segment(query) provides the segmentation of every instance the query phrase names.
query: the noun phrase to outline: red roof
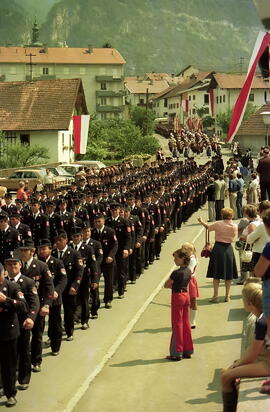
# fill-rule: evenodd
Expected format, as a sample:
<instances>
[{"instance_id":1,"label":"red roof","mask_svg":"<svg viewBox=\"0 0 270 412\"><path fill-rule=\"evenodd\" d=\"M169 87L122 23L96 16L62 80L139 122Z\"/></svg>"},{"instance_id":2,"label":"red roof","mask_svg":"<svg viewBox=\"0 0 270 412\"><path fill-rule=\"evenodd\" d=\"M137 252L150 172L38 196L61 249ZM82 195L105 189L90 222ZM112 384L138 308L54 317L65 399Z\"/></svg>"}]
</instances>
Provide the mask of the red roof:
<instances>
[{"instance_id":1,"label":"red roof","mask_svg":"<svg viewBox=\"0 0 270 412\"><path fill-rule=\"evenodd\" d=\"M243 87L246 77L246 75L235 74L219 73L217 73L212 75L215 79L219 87L223 89L240 89ZM269 84L261 78L257 77L254 77L251 88L254 89L265 89L269 88Z\"/></svg>"},{"instance_id":2,"label":"red roof","mask_svg":"<svg viewBox=\"0 0 270 412\"><path fill-rule=\"evenodd\" d=\"M33 54L33 63L44 64L125 64L126 62L118 51L113 48L93 48L91 54L87 48L74 48L62 47L54 48L50 47L46 48L46 53L44 47L0 47L0 63L29 63L29 54Z\"/></svg>"},{"instance_id":3,"label":"red roof","mask_svg":"<svg viewBox=\"0 0 270 412\"><path fill-rule=\"evenodd\" d=\"M237 136L244 136L242 135L249 136L265 136L267 133L267 125L264 123L262 114L261 113L265 111L269 111L270 113L270 102L263 106L259 109L245 121L242 124L239 129L237 133Z\"/></svg>"},{"instance_id":4,"label":"red roof","mask_svg":"<svg viewBox=\"0 0 270 412\"><path fill-rule=\"evenodd\" d=\"M83 114L87 114L87 108L81 79L59 79L57 80L48 80L29 82L0 82L0 130L6 131L13 130L27 131L34 130L68 130L71 118L74 112L75 108L81 109Z\"/></svg>"}]
</instances>

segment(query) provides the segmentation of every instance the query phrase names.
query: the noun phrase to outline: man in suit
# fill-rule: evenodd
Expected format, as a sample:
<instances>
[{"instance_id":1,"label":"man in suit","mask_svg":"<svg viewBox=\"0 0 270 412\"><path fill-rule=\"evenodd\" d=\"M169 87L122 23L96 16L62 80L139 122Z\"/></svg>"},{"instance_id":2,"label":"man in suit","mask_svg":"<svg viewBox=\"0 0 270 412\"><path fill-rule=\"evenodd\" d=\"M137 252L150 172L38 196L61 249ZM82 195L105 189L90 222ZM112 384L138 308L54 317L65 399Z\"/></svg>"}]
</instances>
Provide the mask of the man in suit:
<instances>
[{"instance_id":1,"label":"man in suit","mask_svg":"<svg viewBox=\"0 0 270 412\"><path fill-rule=\"evenodd\" d=\"M104 288L104 302L107 309L111 309L111 303L113 299L113 276L115 261L115 256L117 252L118 246L117 238L113 229L105 225L105 217L101 214L97 214L94 221L95 227L92 232L92 238L100 242L102 246L103 252L103 260L101 266L101 270L103 274L104 278L105 287Z\"/></svg>"},{"instance_id":2,"label":"man in suit","mask_svg":"<svg viewBox=\"0 0 270 412\"><path fill-rule=\"evenodd\" d=\"M17 257L12 257L5 260L5 266L7 273L7 279L18 284L23 294L27 304L27 316L22 316L18 315L20 327L20 335L18 339L18 380L19 384L18 389L22 390L26 390L29 386L31 375L31 360L30 347L31 331L33 327L40 308L40 304L38 295L34 280L22 275L21 270L22 265L20 259Z\"/></svg>"},{"instance_id":3,"label":"man in suit","mask_svg":"<svg viewBox=\"0 0 270 412\"><path fill-rule=\"evenodd\" d=\"M23 317L27 318L27 311L28 311L26 302L18 284L5 279L4 274L4 268L0 262L0 353L1 375L4 395L7 397L6 406L9 407L16 405L16 377L17 355L17 339L20 333L18 314Z\"/></svg>"},{"instance_id":4,"label":"man in suit","mask_svg":"<svg viewBox=\"0 0 270 412\"><path fill-rule=\"evenodd\" d=\"M32 238L32 234L29 226L23 223L21 223L21 215L18 211L16 212L11 214L10 217L10 222L12 227L17 230L20 236L20 242L22 242L27 239L31 239Z\"/></svg>"},{"instance_id":5,"label":"man in suit","mask_svg":"<svg viewBox=\"0 0 270 412\"><path fill-rule=\"evenodd\" d=\"M48 216L45 216L47 215L41 213L40 208L40 202L37 198L33 198L30 203L31 213L25 218L25 222L30 228L32 234L32 238L36 246L41 238L42 239L46 238L46 239L50 238L50 228Z\"/></svg>"},{"instance_id":6,"label":"man in suit","mask_svg":"<svg viewBox=\"0 0 270 412\"><path fill-rule=\"evenodd\" d=\"M63 263L66 270L67 276L67 284L64 290L62 295L64 312L64 326L67 336L67 341L71 341L75 338L73 337L74 331L74 316L76 308L76 297L82 279L84 267L82 258L80 252L73 249L68 246L68 234L64 231L60 231L57 235L55 239L55 243L56 247L52 252L52 256L56 258L61 259Z\"/></svg>"},{"instance_id":7,"label":"man in suit","mask_svg":"<svg viewBox=\"0 0 270 412\"><path fill-rule=\"evenodd\" d=\"M257 172L259 173L260 181L261 200L270 200L270 153L269 148L265 148L263 151L263 156L264 157L259 160L257 168Z\"/></svg>"},{"instance_id":8,"label":"man in suit","mask_svg":"<svg viewBox=\"0 0 270 412\"><path fill-rule=\"evenodd\" d=\"M46 215L48 216L50 231L50 240L52 245L54 244L54 240L59 230L63 229L63 221L58 213L55 213L55 202L51 200L47 200L45 205L46 211Z\"/></svg>"},{"instance_id":9,"label":"man in suit","mask_svg":"<svg viewBox=\"0 0 270 412\"><path fill-rule=\"evenodd\" d=\"M13 256L14 250L15 250L19 247L20 243L20 238L19 234L17 230L9 226L8 216L5 214L0 214L0 262L3 264L5 260L6 259Z\"/></svg>"},{"instance_id":10,"label":"man in suit","mask_svg":"<svg viewBox=\"0 0 270 412\"><path fill-rule=\"evenodd\" d=\"M32 240L25 240L23 244L20 247L20 256L22 263L22 268L21 270L22 274L34 280L40 301L40 310L37 316L32 330L31 353L31 359L34 372L40 372L42 360L42 348L43 344L42 340L45 324L45 317L49 314L49 310L53 300L54 292L53 278L46 263L34 258L35 250L35 246Z\"/></svg>"}]
</instances>

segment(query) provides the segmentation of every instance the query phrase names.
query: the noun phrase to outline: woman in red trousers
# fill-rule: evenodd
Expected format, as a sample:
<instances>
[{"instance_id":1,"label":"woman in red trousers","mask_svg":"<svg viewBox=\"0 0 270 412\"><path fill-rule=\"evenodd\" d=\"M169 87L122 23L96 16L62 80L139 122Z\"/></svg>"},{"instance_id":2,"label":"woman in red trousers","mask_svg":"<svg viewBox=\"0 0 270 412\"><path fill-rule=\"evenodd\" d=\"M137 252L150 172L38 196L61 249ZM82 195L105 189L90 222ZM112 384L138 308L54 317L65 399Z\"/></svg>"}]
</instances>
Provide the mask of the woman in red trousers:
<instances>
[{"instance_id":1,"label":"woman in red trousers","mask_svg":"<svg viewBox=\"0 0 270 412\"><path fill-rule=\"evenodd\" d=\"M170 355L166 358L173 361L179 361L183 358L191 358L191 354L193 353L193 346L190 322L190 300L188 290L188 284L191 278L191 272L188 267L190 258L185 250L179 249L173 253L175 264L180 267L173 271L169 279L165 282L164 287L172 289L171 306L171 313L172 333L170 347Z\"/></svg>"}]
</instances>

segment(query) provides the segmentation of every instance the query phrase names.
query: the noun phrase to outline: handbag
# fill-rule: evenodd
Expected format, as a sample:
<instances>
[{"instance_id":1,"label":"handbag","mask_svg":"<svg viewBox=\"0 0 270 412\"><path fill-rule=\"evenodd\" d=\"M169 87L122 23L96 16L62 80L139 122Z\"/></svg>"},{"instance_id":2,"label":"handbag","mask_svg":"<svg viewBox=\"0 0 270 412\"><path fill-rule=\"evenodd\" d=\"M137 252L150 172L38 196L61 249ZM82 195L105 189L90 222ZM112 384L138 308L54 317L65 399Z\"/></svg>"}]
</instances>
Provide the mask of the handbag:
<instances>
[{"instance_id":1,"label":"handbag","mask_svg":"<svg viewBox=\"0 0 270 412\"><path fill-rule=\"evenodd\" d=\"M208 229L206 229L205 236L205 244L201 252L201 257L209 258L211 254L212 250L212 246L210 242L209 233Z\"/></svg>"},{"instance_id":2,"label":"handbag","mask_svg":"<svg viewBox=\"0 0 270 412\"><path fill-rule=\"evenodd\" d=\"M245 263L250 263L252 259L252 254L253 256L252 250L246 250L248 243L246 243L243 249L241 256L241 261Z\"/></svg>"}]
</instances>

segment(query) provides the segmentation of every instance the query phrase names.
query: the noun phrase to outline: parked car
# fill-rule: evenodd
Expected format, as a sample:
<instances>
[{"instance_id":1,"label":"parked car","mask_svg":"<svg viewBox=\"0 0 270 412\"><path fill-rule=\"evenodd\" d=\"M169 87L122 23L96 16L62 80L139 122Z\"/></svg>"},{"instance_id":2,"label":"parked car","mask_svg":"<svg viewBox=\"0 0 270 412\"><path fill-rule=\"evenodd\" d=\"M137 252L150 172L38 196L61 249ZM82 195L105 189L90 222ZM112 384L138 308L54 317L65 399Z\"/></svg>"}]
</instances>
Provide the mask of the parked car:
<instances>
[{"instance_id":1,"label":"parked car","mask_svg":"<svg viewBox=\"0 0 270 412\"><path fill-rule=\"evenodd\" d=\"M9 177L5 178L0 178L0 185L6 187L10 191L16 191L19 186L19 182L24 181L28 182L29 189L33 189L38 182L44 183L44 177L46 174L46 168L39 168L37 169L19 169L13 172ZM59 176L55 176L55 182L56 186L62 186L66 185L66 178Z\"/></svg>"},{"instance_id":2,"label":"parked car","mask_svg":"<svg viewBox=\"0 0 270 412\"><path fill-rule=\"evenodd\" d=\"M46 169L50 170L58 179L59 177L64 179L64 183L68 185L72 183L73 180L74 182L74 176L64 168L60 165L61 166L54 166L56 167L50 166L46 167Z\"/></svg>"},{"instance_id":3,"label":"parked car","mask_svg":"<svg viewBox=\"0 0 270 412\"><path fill-rule=\"evenodd\" d=\"M101 169L106 167L106 166L103 162L99 161L84 160L76 162L81 166L85 166L89 168L94 168Z\"/></svg>"},{"instance_id":4,"label":"parked car","mask_svg":"<svg viewBox=\"0 0 270 412\"><path fill-rule=\"evenodd\" d=\"M68 163L64 164L61 164L61 168L65 170L67 172L73 176L75 176L75 175L79 169L79 167L83 167L82 166L81 164L73 163Z\"/></svg>"}]
</instances>

